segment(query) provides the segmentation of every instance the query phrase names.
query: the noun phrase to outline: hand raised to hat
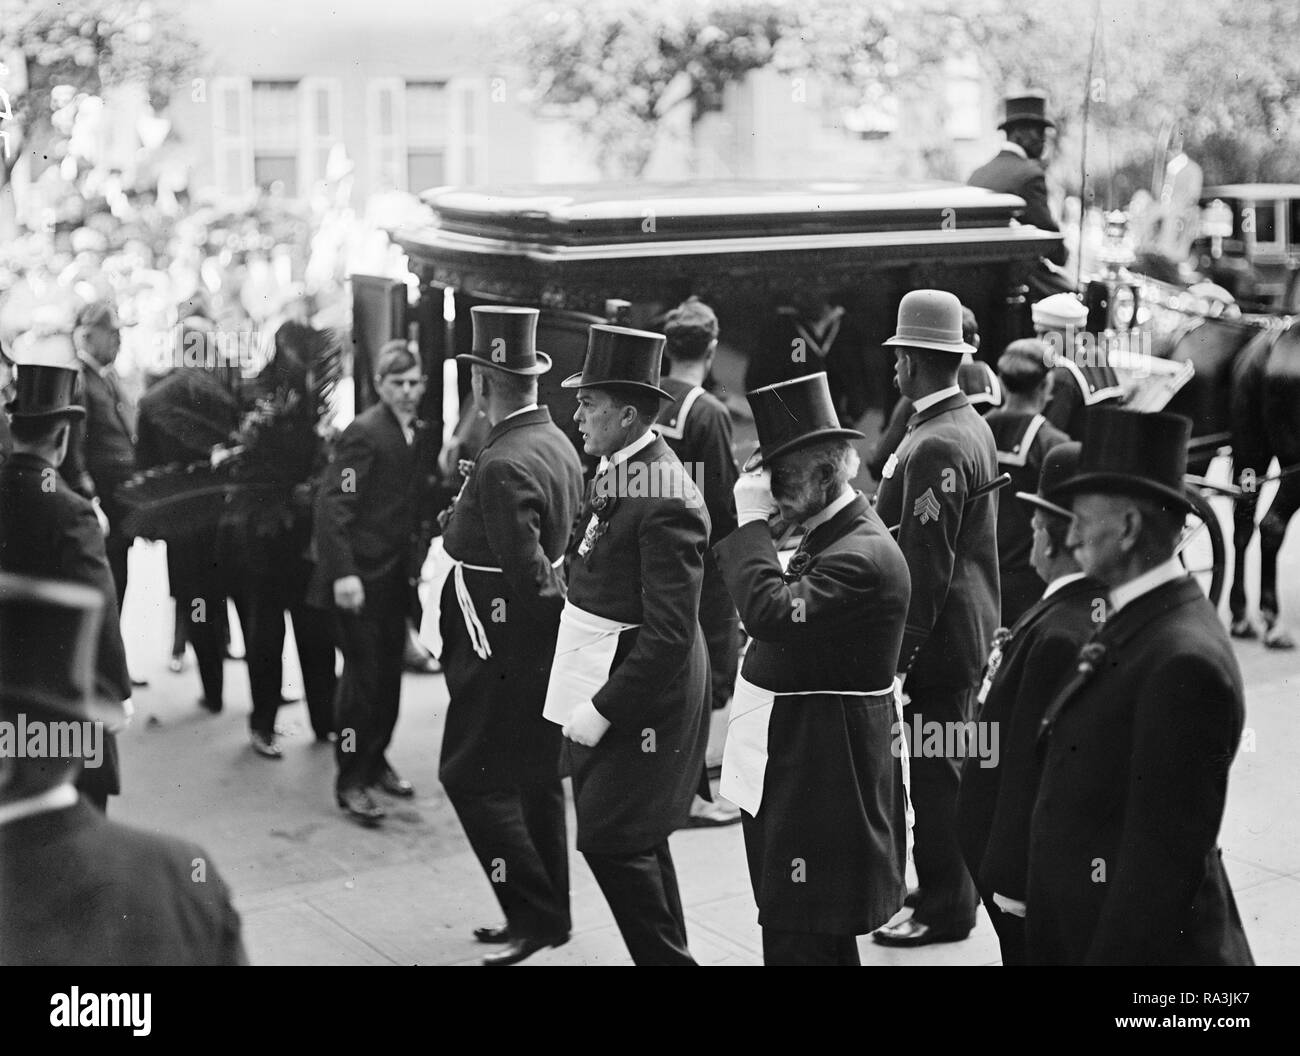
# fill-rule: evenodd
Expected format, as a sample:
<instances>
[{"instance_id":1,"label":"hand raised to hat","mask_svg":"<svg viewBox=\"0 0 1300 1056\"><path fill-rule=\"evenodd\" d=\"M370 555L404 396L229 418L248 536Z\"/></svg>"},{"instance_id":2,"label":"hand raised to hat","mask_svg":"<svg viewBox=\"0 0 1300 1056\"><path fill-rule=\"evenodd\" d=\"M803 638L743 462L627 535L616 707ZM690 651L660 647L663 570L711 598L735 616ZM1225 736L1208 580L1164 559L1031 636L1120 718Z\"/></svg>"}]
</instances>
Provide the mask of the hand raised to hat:
<instances>
[{"instance_id":1,"label":"hand raised to hat","mask_svg":"<svg viewBox=\"0 0 1300 1056\"><path fill-rule=\"evenodd\" d=\"M568 723L563 729L563 735L575 743L589 747L595 747L612 724L598 711L590 701L584 701L575 708Z\"/></svg>"},{"instance_id":2,"label":"hand raised to hat","mask_svg":"<svg viewBox=\"0 0 1300 1056\"><path fill-rule=\"evenodd\" d=\"M761 469L740 476L733 488L737 514L738 524L742 526L753 521L765 521L779 509L772 495L770 472L766 469Z\"/></svg>"}]
</instances>

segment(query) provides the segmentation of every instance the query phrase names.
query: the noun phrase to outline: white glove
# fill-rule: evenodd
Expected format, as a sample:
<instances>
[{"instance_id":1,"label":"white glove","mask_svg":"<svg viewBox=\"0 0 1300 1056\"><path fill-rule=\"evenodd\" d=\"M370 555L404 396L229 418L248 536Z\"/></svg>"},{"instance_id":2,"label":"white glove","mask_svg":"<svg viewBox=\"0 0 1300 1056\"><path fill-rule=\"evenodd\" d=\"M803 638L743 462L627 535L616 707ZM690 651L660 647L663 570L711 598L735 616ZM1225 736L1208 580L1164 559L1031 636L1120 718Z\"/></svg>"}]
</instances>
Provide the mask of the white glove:
<instances>
[{"instance_id":1,"label":"white glove","mask_svg":"<svg viewBox=\"0 0 1300 1056\"><path fill-rule=\"evenodd\" d=\"M764 468L756 471L740 476L733 488L738 520L740 526L756 521L766 521L778 508L771 493L770 472Z\"/></svg>"},{"instance_id":2,"label":"white glove","mask_svg":"<svg viewBox=\"0 0 1300 1056\"><path fill-rule=\"evenodd\" d=\"M603 737L611 725L599 712L590 701L584 701L575 708L562 732L565 737L581 745L595 747Z\"/></svg>"}]
</instances>

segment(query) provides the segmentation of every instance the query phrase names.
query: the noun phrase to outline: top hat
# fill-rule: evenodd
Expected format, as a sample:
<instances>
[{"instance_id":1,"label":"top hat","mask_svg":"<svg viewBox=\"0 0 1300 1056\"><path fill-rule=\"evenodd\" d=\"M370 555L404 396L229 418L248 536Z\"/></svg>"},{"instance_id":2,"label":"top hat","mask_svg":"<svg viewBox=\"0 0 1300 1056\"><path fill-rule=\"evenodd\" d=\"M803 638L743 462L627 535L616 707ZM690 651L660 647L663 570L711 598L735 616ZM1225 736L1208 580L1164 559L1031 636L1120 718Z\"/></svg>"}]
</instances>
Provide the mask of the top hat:
<instances>
[{"instance_id":1,"label":"top hat","mask_svg":"<svg viewBox=\"0 0 1300 1056\"><path fill-rule=\"evenodd\" d=\"M864 439L864 433L841 427L830 394L826 372L820 372L753 390L747 394L759 440L759 447L744 464L744 472L749 472L772 461L776 457L824 440L835 439Z\"/></svg>"},{"instance_id":2,"label":"top hat","mask_svg":"<svg viewBox=\"0 0 1300 1056\"><path fill-rule=\"evenodd\" d=\"M1046 512L1069 518L1073 517L1071 510L1053 501L1056 492L1064 482L1076 475L1083 445L1075 440L1053 446L1043 459L1037 493L1017 492L1016 497Z\"/></svg>"},{"instance_id":3,"label":"top hat","mask_svg":"<svg viewBox=\"0 0 1300 1056\"><path fill-rule=\"evenodd\" d=\"M883 343L887 346L897 346L959 353L973 353L977 350L963 339L962 318L962 305L956 296L948 292L928 289L909 292L903 298L898 308L896 334Z\"/></svg>"},{"instance_id":4,"label":"top hat","mask_svg":"<svg viewBox=\"0 0 1300 1056\"><path fill-rule=\"evenodd\" d=\"M565 388L632 389L670 400L674 397L659 386L662 355L666 339L662 334L606 324L593 324L589 330L587 351L582 372L565 378L560 385Z\"/></svg>"},{"instance_id":5,"label":"top hat","mask_svg":"<svg viewBox=\"0 0 1300 1056\"><path fill-rule=\"evenodd\" d=\"M6 406L11 419L37 419L60 415L77 418L85 417L84 408L72 402L73 394L80 375L75 368L18 362L15 369L15 397Z\"/></svg>"},{"instance_id":6,"label":"top hat","mask_svg":"<svg viewBox=\"0 0 1300 1056\"><path fill-rule=\"evenodd\" d=\"M102 593L82 583L43 579L0 572L0 703L10 712L29 708L55 718L120 722L125 714L121 705L98 697L94 689L98 638L105 602Z\"/></svg>"},{"instance_id":7,"label":"top hat","mask_svg":"<svg viewBox=\"0 0 1300 1056\"><path fill-rule=\"evenodd\" d=\"M512 374L524 376L536 376L548 372L553 364L546 354L536 350L535 342L539 311L535 308L500 306L476 306L471 309L473 336L471 353L457 355L456 360L497 369Z\"/></svg>"},{"instance_id":8,"label":"top hat","mask_svg":"<svg viewBox=\"0 0 1300 1056\"><path fill-rule=\"evenodd\" d=\"M1087 321L1088 309L1074 294L1060 293L1051 295L1036 302L1031 306L1031 316L1034 327L1048 329L1064 329L1069 326L1080 330Z\"/></svg>"},{"instance_id":9,"label":"top hat","mask_svg":"<svg viewBox=\"0 0 1300 1056\"><path fill-rule=\"evenodd\" d=\"M1017 123L1032 123L1052 128L1056 127L1054 122L1046 116L1046 95L1041 92L1028 92L1020 96L1010 97L1005 100L1004 120L998 125L998 129L1005 129L1010 125Z\"/></svg>"},{"instance_id":10,"label":"top hat","mask_svg":"<svg viewBox=\"0 0 1300 1056\"><path fill-rule=\"evenodd\" d=\"M1191 421L1183 416L1164 412L1138 412L1112 407L1096 407L1084 411L1082 450L1076 473L1054 489L1054 497L1063 498L1084 493L1119 494L1149 498L1186 513L1193 508L1184 491L1188 443L1191 433Z\"/></svg>"}]
</instances>

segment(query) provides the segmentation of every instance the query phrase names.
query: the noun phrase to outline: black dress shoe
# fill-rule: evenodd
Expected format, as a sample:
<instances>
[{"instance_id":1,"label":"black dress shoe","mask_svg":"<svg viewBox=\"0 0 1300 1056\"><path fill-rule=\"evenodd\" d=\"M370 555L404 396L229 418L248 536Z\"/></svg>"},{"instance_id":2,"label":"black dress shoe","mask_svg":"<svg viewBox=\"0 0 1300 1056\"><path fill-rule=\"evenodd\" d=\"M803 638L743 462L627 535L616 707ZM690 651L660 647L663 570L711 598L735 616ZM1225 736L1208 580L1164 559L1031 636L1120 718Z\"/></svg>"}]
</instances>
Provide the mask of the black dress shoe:
<instances>
[{"instance_id":1,"label":"black dress shoe","mask_svg":"<svg viewBox=\"0 0 1300 1056\"><path fill-rule=\"evenodd\" d=\"M214 714L222 712L223 708L223 702L219 700L214 703L206 697L200 697L198 703L204 709Z\"/></svg>"},{"instance_id":2,"label":"black dress shoe","mask_svg":"<svg viewBox=\"0 0 1300 1056\"><path fill-rule=\"evenodd\" d=\"M541 950L550 947L558 947L569 941L569 933L560 936L542 939L530 939L512 940L501 949L484 956L482 963L486 966L507 966L519 963Z\"/></svg>"},{"instance_id":3,"label":"black dress shoe","mask_svg":"<svg viewBox=\"0 0 1300 1056\"><path fill-rule=\"evenodd\" d=\"M373 786L392 796L403 798L411 798L415 796L415 791L411 783L400 777L390 766L383 771Z\"/></svg>"},{"instance_id":4,"label":"black dress shoe","mask_svg":"<svg viewBox=\"0 0 1300 1056\"><path fill-rule=\"evenodd\" d=\"M335 792L338 805L352 817L364 825L370 826L378 824L381 819L386 816L386 812L377 805L365 789L354 788Z\"/></svg>"},{"instance_id":5,"label":"black dress shoe","mask_svg":"<svg viewBox=\"0 0 1300 1056\"><path fill-rule=\"evenodd\" d=\"M510 939L508 925L474 928L473 935L476 940L483 943L492 944L508 943Z\"/></svg>"},{"instance_id":6,"label":"black dress shoe","mask_svg":"<svg viewBox=\"0 0 1300 1056\"><path fill-rule=\"evenodd\" d=\"M896 924L884 926L871 934L875 942L882 945L900 947L917 947L930 944L962 941L969 935L970 929L958 930L940 930L916 921L910 917Z\"/></svg>"}]
</instances>

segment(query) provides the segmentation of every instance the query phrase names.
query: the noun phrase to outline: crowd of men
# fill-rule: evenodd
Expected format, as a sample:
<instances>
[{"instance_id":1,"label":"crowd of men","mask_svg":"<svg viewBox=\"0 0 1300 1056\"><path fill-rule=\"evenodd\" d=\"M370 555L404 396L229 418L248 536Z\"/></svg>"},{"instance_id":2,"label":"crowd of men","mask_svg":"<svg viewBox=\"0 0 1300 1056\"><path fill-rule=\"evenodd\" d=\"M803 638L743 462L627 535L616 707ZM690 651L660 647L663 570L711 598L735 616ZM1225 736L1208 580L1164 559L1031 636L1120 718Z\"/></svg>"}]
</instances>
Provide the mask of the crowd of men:
<instances>
[{"instance_id":1,"label":"crowd of men","mask_svg":"<svg viewBox=\"0 0 1300 1056\"><path fill-rule=\"evenodd\" d=\"M1012 342L990 368L974 363L975 321L950 292L917 289L903 297L889 348L902 407L870 461L881 481L873 502L858 491L857 415L820 372L779 372L746 393L760 446L737 467L728 410L704 388L719 334L715 313L693 297L666 316L662 333L594 323L581 371L563 379L591 474L537 392L551 359L536 347L536 309L485 305L472 308L471 401L488 428L451 504L436 516L425 470L424 366L403 340L384 345L372 365L377 402L354 419L329 452L308 441L282 517L238 599L249 642L253 749L273 759L285 612L293 615L316 737L335 743L337 806L360 825L382 825L385 798L415 795L386 757L398 715L408 618L419 612L420 638L443 665L449 696L438 775L505 920L475 929L487 966L510 966L571 937L565 778L571 779L577 842L636 965L694 965L669 838L678 827L740 821L766 964L859 964L858 936L903 949L966 939L982 903L998 935L1004 964L1251 964L1251 955L1216 844L1244 716L1242 675L1216 613L1175 555L1185 516L1186 419L1124 410L1113 371L1069 355L1086 313L1071 293L1034 304L1035 338ZM112 311L97 304L79 317L74 364L0 362L7 411L0 482L0 716L8 728L82 723L107 732L102 760L0 751L0 961L7 963L240 963L246 960L228 892L209 865L204 884L186 879L199 849L109 822L106 797L119 789L112 734L129 720L131 687L117 618L127 582L117 489L134 468L205 457L229 443L240 408L202 365L175 370L144 398L137 421L114 386ZM211 711L222 708L222 623L194 614L226 607L218 538L204 524L168 561ZM307 400L313 363L304 335L285 330L265 382ZM791 333L832 346L843 315L821 297ZM711 715L727 710L719 794L708 779ZM1013 126L1042 124L1042 108L1025 101Z\"/></svg>"}]
</instances>

